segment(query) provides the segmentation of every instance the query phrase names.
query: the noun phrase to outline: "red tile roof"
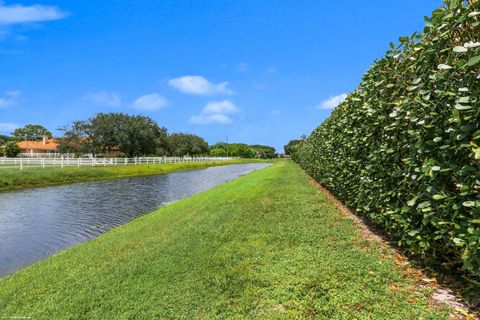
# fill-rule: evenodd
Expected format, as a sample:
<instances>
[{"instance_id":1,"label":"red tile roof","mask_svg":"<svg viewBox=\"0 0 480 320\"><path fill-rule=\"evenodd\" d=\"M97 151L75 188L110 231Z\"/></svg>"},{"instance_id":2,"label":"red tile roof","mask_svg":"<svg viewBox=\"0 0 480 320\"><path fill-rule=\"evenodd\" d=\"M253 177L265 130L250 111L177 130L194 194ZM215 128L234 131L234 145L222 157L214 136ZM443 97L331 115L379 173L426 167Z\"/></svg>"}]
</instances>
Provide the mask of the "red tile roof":
<instances>
[{"instance_id":1,"label":"red tile roof","mask_svg":"<svg viewBox=\"0 0 480 320\"><path fill-rule=\"evenodd\" d=\"M46 139L48 140L44 143L42 140L38 141L25 141L17 142L17 146L21 149L24 150L28 150L32 149L37 150L57 150L59 145L58 141L55 139ZM120 151L120 149L117 145L113 147L108 149L108 150L113 152L116 151ZM107 149L102 149L103 152L107 151ZM84 140L88 140L85 138L81 139Z\"/></svg>"},{"instance_id":2,"label":"red tile roof","mask_svg":"<svg viewBox=\"0 0 480 320\"><path fill-rule=\"evenodd\" d=\"M56 150L58 147L58 143L56 139L48 139L45 143L45 145L43 141L25 141L17 142L17 145L20 149L25 150L33 149L50 150Z\"/></svg>"}]
</instances>

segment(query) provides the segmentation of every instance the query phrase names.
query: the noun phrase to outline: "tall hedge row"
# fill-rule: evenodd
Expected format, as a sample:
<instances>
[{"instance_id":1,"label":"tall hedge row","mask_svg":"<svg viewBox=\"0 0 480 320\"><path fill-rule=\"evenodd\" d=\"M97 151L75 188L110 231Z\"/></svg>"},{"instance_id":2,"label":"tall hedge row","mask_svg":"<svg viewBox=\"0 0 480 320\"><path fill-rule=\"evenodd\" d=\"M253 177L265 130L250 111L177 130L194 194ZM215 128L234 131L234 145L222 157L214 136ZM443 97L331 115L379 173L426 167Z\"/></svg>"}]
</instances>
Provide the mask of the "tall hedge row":
<instances>
[{"instance_id":1,"label":"tall hedge row","mask_svg":"<svg viewBox=\"0 0 480 320\"><path fill-rule=\"evenodd\" d=\"M398 241L399 245L433 263L457 271L461 270L474 283L479 284L480 264L480 1L446 1L444 7L433 12L432 17L428 18L424 33L401 38L398 46L391 44L391 48L382 59L376 61L364 76L362 82L302 144L295 158L306 171L329 189L348 205L383 228Z\"/></svg>"}]
</instances>

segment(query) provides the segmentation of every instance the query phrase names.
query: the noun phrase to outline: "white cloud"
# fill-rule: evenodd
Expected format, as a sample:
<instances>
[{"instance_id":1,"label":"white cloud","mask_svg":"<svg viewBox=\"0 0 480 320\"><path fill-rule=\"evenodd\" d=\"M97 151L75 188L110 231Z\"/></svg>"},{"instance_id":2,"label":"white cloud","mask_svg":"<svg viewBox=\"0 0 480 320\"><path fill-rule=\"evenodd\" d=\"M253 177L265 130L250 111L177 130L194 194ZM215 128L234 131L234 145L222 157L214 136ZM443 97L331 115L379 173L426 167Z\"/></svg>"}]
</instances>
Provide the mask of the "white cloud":
<instances>
[{"instance_id":1,"label":"white cloud","mask_svg":"<svg viewBox=\"0 0 480 320\"><path fill-rule=\"evenodd\" d=\"M148 94L140 97L136 100L134 101L132 105L135 109L147 111L155 111L167 105L167 100L162 96L158 94L154 93L155 94Z\"/></svg>"},{"instance_id":2,"label":"white cloud","mask_svg":"<svg viewBox=\"0 0 480 320\"><path fill-rule=\"evenodd\" d=\"M122 105L122 101L118 93L114 92L100 91L102 92L93 93L89 94L86 96L86 100L98 105L103 105L113 107L120 106Z\"/></svg>"},{"instance_id":3,"label":"white cloud","mask_svg":"<svg viewBox=\"0 0 480 320\"><path fill-rule=\"evenodd\" d=\"M18 4L12 5L4 5L0 0L0 25L10 25L17 24L38 22L56 20L66 17L68 13L54 6L40 5L36 5L26 6Z\"/></svg>"},{"instance_id":4,"label":"white cloud","mask_svg":"<svg viewBox=\"0 0 480 320\"><path fill-rule=\"evenodd\" d=\"M228 116L223 114L211 114L209 115L205 115L193 116L191 117L189 122L193 124L230 124L234 121Z\"/></svg>"},{"instance_id":5,"label":"white cloud","mask_svg":"<svg viewBox=\"0 0 480 320\"><path fill-rule=\"evenodd\" d=\"M323 101L318 105L317 104L316 108L321 109L333 109L341 103L347 98L347 94L345 93L343 93L338 95L330 97L327 99Z\"/></svg>"},{"instance_id":6,"label":"white cloud","mask_svg":"<svg viewBox=\"0 0 480 320\"><path fill-rule=\"evenodd\" d=\"M223 100L225 101L214 101L207 103L207 105L203 108L202 113L203 114L227 114L236 113L240 111L238 107L237 108L235 104L228 100Z\"/></svg>"},{"instance_id":7,"label":"white cloud","mask_svg":"<svg viewBox=\"0 0 480 320\"><path fill-rule=\"evenodd\" d=\"M16 105L20 96L21 91L9 91L5 93L4 97L0 98L0 109L3 108L8 108L8 107Z\"/></svg>"},{"instance_id":8,"label":"white cloud","mask_svg":"<svg viewBox=\"0 0 480 320\"><path fill-rule=\"evenodd\" d=\"M224 82L216 84L212 83L202 76L185 76L169 80L168 84L174 88L184 93L188 94L209 96L214 95L227 95L234 94L232 90L228 88L229 82Z\"/></svg>"},{"instance_id":9,"label":"white cloud","mask_svg":"<svg viewBox=\"0 0 480 320\"><path fill-rule=\"evenodd\" d=\"M233 119L227 115L229 114L238 113L240 110L234 103L229 100L225 100L221 101L214 101L208 102L202 110L201 115L197 116L192 116L189 122L193 124L229 124L233 123Z\"/></svg>"},{"instance_id":10,"label":"white cloud","mask_svg":"<svg viewBox=\"0 0 480 320\"><path fill-rule=\"evenodd\" d=\"M240 63L237 67L237 71L241 73L245 73L249 71L249 67L247 63L244 62Z\"/></svg>"},{"instance_id":11,"label":"white cloud","mask_svg":"<svg viewBox=\"0 0 480 320\"><path fill-rule=\"evenodd\" d=\"M271 111L270 109L270 114L275 116L280 114L281 112L280 110L276 109L272 109Z\"/></svg>"},{"instance_id":12,"label":"white cloud","mask_svg":"<svg viewBox=\"0 0 480 320\"><path fill-rule=\"evenodd\" d=\"M0 132L9 132L9 133L15 130L15 129L20 127L20 125L12 123L0 123Z\"/></svg>"}]
</instances>

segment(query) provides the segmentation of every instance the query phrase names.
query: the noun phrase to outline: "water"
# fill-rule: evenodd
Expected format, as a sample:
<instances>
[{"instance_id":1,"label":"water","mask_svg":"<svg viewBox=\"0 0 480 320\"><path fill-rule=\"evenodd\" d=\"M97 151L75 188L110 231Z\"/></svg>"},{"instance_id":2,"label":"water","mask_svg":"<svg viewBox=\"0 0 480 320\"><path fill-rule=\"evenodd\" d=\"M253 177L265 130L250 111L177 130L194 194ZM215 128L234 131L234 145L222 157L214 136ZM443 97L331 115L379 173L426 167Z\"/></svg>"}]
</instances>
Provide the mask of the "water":
<instances>
[{"instance_id":1,"label":"water","mask_svg":"<svg viewBox=\"0 0 480 320\"><path fill-rule=\"evenodd\" d=\"M111 180L32 189L0 193L0 276L4 276L32 263L72 246L96 237L117 226L124 224L141 215L150 212L167 203L184 198L209 189L265 166L268 164L257 163L212 167L200 170L176 172L168 174L143 177L135 177Z\"/></svg>"}]
</instances>

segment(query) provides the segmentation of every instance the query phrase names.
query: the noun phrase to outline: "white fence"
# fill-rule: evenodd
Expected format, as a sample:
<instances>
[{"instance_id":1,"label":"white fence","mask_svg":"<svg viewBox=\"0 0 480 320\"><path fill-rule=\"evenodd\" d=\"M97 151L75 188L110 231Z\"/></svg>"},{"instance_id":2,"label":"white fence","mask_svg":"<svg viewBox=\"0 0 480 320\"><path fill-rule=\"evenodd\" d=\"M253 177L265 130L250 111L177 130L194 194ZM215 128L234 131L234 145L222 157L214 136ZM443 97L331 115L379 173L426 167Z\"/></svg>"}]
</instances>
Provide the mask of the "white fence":
<instances>
[{"instance_id":1,"label":"white fence","mask_svg":"<svg viewBox=\"0 0 480 320\"><path fill-rule=\"evenodd\" d=\"M62 157L62 153L53 152L51 153L21 153L17 156L19 157L28 158L58 158ZM63 156L67 157L71 157L70 156L69 154L63 154Z\"/></svg>"},{"instance_id":2,"label":"white fence","mask_svg":"<svg viewBox=\"0 0 480 320\"><path fill-rule=\"evenodd\" d=\"M126 158L70 158L66 157L56 158L6 158L0 157L0 169L15 168L22 170L25 168L35 168L58 167L63 168L68 166L73 167L77 167L88 166L92 167L99 166L115 166L138 165L149 165L171 163L204 162L223 161L237 159L232 157L148 157Z\"/></svg>"}]
</instances>

